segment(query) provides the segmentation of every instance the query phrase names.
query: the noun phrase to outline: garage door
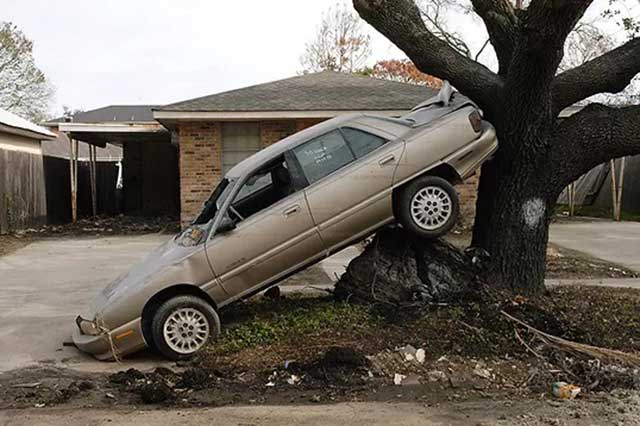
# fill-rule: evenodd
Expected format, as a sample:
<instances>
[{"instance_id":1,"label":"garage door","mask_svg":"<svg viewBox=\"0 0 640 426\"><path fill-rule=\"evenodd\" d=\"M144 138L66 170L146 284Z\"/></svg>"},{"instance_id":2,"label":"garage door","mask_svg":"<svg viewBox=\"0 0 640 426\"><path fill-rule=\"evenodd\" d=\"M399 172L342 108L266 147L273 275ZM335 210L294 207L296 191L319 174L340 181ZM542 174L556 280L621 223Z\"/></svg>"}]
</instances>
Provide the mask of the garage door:
<instances>
[{"instance_id":1,"label":"garage door","mask_svg":"<svg viewBox=\"0 0 640 426\"><path fill-rule=\"evenodd\" d=\"M261 146L260 139L260 127L258 122L227 122L222 124L222 155L223 173L225 173L231 168L239 162L260 150Z\"/></svg>"}]
</instances>

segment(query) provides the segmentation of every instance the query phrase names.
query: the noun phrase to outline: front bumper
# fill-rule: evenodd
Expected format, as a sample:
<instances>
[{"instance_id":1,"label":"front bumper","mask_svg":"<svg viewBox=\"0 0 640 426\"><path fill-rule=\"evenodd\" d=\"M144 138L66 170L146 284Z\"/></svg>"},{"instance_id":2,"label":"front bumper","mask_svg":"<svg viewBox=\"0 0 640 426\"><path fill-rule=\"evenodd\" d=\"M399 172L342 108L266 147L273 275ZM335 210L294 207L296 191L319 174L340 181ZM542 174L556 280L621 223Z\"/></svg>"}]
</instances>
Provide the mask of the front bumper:
<instances>
[{"instance_id":1,"label":"front bumper","mask_svg":"<svg viewBox=\"0 0 640 426\"><path fill-rule=\"evenodd\" d=\"M108 331L104 329L99 335L93 335L85 334L82 329L82 322L92 322L79 317L76 321L76 326L72 335L72 339L75 346L82 351L90 354L99 360L106 361L122 357L142 349L147 346L142 331L141 318L138 318L124 325Z\"/></svg>"}]
</instances>

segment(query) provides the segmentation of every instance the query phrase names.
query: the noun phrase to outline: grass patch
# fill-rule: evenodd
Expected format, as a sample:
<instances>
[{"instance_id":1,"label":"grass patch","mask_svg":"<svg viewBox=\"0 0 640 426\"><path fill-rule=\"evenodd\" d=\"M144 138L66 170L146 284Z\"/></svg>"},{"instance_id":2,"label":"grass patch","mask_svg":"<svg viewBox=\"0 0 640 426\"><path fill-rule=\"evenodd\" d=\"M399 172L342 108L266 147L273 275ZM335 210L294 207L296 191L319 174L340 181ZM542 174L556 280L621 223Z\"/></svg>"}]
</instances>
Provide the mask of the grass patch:
<instances>
[{"instance_id":1,"label":"grass patch","mask_svg":"<svg viewBox=\"0 0 640 426\"><path fill-rule=\"evenodd\" d=\"M348 329L352 333L357 333L364 330L369 330L379 325L380 318L368 307L340 302L336 302L329 298L318 299L302 298L293 298L276 301L263 298L256 302L238 306L232 311L226 312L222 320L229 323L223 331L219 341L217 351L221 353L228 353L263 345L298 343L307 339L343 331Z\"/></svg>"}]
</instances>

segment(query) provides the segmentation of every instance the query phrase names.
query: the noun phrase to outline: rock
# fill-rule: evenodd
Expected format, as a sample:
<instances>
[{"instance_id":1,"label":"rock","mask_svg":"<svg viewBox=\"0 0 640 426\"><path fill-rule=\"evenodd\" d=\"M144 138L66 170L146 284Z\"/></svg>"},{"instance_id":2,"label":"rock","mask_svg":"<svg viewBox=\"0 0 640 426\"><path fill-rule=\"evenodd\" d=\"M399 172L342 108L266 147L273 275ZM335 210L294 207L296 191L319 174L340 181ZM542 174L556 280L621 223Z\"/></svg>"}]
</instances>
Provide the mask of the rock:
<instances>
[{"instance_id":1,"label":"rock","mask_svg":"<svg viewBox=\"0 0 640 426\"><path fill-rule=\"evenodd\" d=\"M419 363L423 364L426 358L426 354L424 349L421 348L416 351L416 356L415 354L416 359Z\"/></svg>"}]
</instances>

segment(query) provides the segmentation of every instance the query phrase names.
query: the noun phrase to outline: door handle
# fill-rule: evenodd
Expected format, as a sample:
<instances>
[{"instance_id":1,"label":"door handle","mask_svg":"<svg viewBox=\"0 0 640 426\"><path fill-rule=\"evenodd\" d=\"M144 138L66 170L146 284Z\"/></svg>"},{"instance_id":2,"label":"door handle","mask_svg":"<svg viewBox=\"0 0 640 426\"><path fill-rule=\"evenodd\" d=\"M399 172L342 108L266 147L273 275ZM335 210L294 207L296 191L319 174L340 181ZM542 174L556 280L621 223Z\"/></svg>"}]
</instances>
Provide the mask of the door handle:
<instances>
[{"instance_id":1,"label":"door handle","mask_svg":"<svg viewBox=\"0 0 640 426\"><path fill-rule=\"evenodd\" d=\"M379 165L383 166L395 160L395 155L392 154L384 158L379 161Z\"/></svg>"},{"instance_id":2,"label":"door handle","mask_svg":"<svg viewBox=\"0 0 640 426\"><path fill-rule=\"evenodd\" d=\"M286 218L293 215L297 213L300 209L299 205L294 205L284 210L283 214L285 218Z\"/></svg>"}]
</instances>

